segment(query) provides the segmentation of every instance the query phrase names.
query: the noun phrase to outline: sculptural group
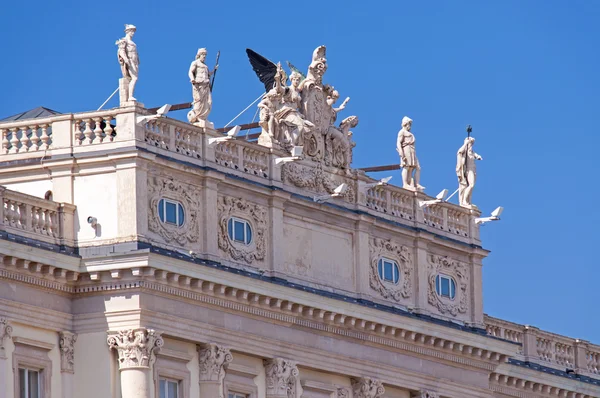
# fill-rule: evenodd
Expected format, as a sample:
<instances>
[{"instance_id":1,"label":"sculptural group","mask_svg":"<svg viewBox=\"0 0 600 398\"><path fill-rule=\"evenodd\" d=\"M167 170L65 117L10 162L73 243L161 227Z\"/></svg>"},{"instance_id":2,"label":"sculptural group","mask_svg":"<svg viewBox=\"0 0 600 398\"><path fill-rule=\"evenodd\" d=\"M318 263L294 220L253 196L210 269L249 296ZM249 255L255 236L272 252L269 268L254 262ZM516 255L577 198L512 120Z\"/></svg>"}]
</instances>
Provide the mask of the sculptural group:
<instances>
[{"instance_id":1,"label":"sculptural group","mask_svg":"<svg viewBox=\"0 0 600 398\"><path fill-rule=\"evenodd\" d=\"M340 96L338 91L328 84L324 84L323 79L328 67L325 46L320 46L314 50L306 75L288 62L291 71L288 84L288 76L280 63L276 64L250 49L246 50L250 63L266 90L258 105L259 125L262 131L258 140L259 145L289 151L296 147L303 147L303 157L325 166L329 166L350 173L354 144L351 129L357 126L359 121L358 116L348 116L336 125L338 114L345 109L350 98L346 98L339 107L335 106ZM200 48L187 73L192 86L192 110L187 114L189 123L204 127L213 125L206 120L212 108L212 87L219 60L211 72L206 63L207 49ZM412 130L412 119L404 116L397 137L396 145L402 171L403 188L417 192L425 190L420 183L421 169L416 150L416 140ZM117 40L119 62L123 77L120 85L122 105L128 105L137 100L133 95L138 78L139 60L136 44L132 40L137 28L133 25L125 25L125 37ZM476 178L475 160L481 160L481 156L473 151L474 139L469 135L457 152L456 172L459 185L459 205L473 209L472 194Z\"/></svg>"}]
</instances>

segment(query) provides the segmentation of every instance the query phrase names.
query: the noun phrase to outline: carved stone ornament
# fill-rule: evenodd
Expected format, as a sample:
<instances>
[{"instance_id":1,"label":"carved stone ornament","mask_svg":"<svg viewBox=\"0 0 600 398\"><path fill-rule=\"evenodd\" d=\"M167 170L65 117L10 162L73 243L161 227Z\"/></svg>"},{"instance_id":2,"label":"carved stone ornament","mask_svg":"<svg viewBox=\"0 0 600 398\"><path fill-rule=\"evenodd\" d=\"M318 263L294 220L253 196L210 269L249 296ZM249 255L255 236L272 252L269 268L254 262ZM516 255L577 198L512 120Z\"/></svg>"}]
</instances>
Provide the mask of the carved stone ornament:
<instances>
[{"instance_id":1,"label":"carved stone ornament","mask_svg":"<svg viewBox=\"0 0 600 398\"><path fill-rule=\"evenodd\" d=\"M67 331L59 332L59 345L61 357L61 372L74 373L74 345L77 340L77 335Z\"/></svg>"},{"instance_id":2,"label":"carved stone ornament","mask_svg":"<svg viewBox=\"0 0 600 398\"><path fill-rule=\"evenodd\" d=\"M199 367L200 371L199 376L200 381L217 381L222 382L225 376L226 370L228 366L232 361L233 357L229 349L225 347L212 343L201 346L198 350L199 360Z\"/></svg>"},{"instance_id":3,"label":"carved stone ornament","mask_svg":"<svg viewBox=\"0 0 600 398\"><path fill-rule=\"evenodd\" d=\"M349 398L351 397L349 389L345 388L338 388L335 396L337 398Z\"/></svg>"},{"instance_id":4,"label":"carved stone ornament","mask_svg":"<svg viewBox=\"0 0 600 398\"><path fill-rule=\"evenodd\" d=\"M160 349L165 343L159 333L152 329L139 328L114 332L110 332L107 341L109 348L117 350L118 355L119 369L138 368L149 368L155 360L154 353Z\"/></svg>"},{"instance_id":5,"label":"carved stone ornament","mask_svg":"<svg viewBox=\"0 0 600 398\"><path fill-rule=\"evenodd\" d=\"M237 261L242 260L250 264L256 260L260 261L265 259L266 255L267 212L265 207L246 201L245 199L223 196L218 199L218 213L219 221L218 242L219 248L230 255L232 259ZM228 228L228 222L231 217L236 217L249 222L252 230L252 239L248 245L242 242L237 242L229 237Z\"/></svg>"},{"instance_id":6,"label":"carved stone ornament","mask_svg":"<svg viewBox=\"0 0 600 398\"><path fill-rule=\"evenodd\" d=\"M264 359L264 363L266 378L266 384L267 396L295 398L301 396L301 392L297 392L300 386L299 377L299 371L295 362L280 358Z\"/></svg>"},{"instance_id":7,"label":"carved stone ornament","mask_svg":"<svg viewBox=\"0 0 600 398\"><path fill-rule=\"evenodd\" d=\"M439 394L431 391L425 390L420 390L419 392L411 395L411 398L439 398Z\"/></svg>"},{"instance_id":8,"label":"carved stone ornament","mask_svg":"<svg viewBox=\"0 0 600 398\"><path fill-rule=\"evenodd\" d=\"M385 389L381 381L379 380L367 377L356 379L351 380L352 382L353 398L377 398L381 397L385 393Z\"/></svg>"},{"instance_id":9,"label":"carved stone ornament","mask_svg":"<svg viewBox=\"0 0 600 398\"><path fill-rule=\"evenodd\" d=\"M148 185L149 215L148 224L150 231L154 232L161 236L168 243L176 243L180 245L184 245L189 242L196 242L199 238L199 223L198 218L200 190L189 184L166 177L162 176L149 176ZM161 222L159 215L159 203L161 199L168 199L182 204L184 211L184 221L182 226L173 225Z\"/></svg>"},{"instance_id":10,"label":"carved stone ornament","mask_svg":"<svg viewBox=\"0 0 600 398\"><path fill-rule=\"evenodd\" d=\"M369 242L370 260L369 283L371 288L378 292L384 298L390 298L396 301L400 301L411 296L412 290L412 277L413 265L412 256L408 248L391 241L377 238L371 238ZM394 284L391 282L383 281L379 275L378 268L378 262L383 257L396 261L399 268L399 284Z\"/></svg>"},{"instance_id":11,"label":"carved stone ornament","mask_svg":"<svg viewBox=\"0 0 600 398\"><path fill-rule=\"evenodd\" d=\"M4 343L5 339L7 338L11 338L13 329L12 327L9 323L8 319L3 317L0 317L0 358L6 358Z\"/></svg>"},{"instance_id":12,"label":"carved stone ornament","mask_svg":"<svg viewBox=\"0 0 600 398\"><path fill-rule=\"evenodd\" d=\"M436 307L443 314L450 314L455 317L458 313L466 313L468 309L469 298L468 289L470 277L467 266L457 261L444 256L434 255L428 255L428 303ZM436 276L442 274L452 277L456 284L455 295L454 299L443 297L437 294L436 287Z\"/></svg>"},{"instance_id":13,"label":"carved stone ornament","mask_svg":"<svg viewBox=\"0 0 600 398\"><path fill-rule=\"evenodd\" d=\"M336 188L344 182L349 186L346 192L343 196L344 200L350 203L355 203L356 199L356 193L355 184L353 180L342 177L335 178L335 174L324 171L322 163L318 163L313 166L308 166L295 163L285 163L282 168L282 179L284 183L293 185L301 188L305 188L316 193L324 193L329 194L333 193Z\"/></svg>"}]
</instances>

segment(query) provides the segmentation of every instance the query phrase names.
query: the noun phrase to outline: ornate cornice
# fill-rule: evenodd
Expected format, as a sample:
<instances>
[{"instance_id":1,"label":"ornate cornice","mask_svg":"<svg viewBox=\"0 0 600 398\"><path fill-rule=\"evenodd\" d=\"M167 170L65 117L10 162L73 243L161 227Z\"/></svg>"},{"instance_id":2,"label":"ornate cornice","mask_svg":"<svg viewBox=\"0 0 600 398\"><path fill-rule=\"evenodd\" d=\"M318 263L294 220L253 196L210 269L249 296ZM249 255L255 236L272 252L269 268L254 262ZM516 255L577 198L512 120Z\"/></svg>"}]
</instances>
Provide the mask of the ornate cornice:
<instances>
[{"instance_id":1,"label":"ornate cornice","mask_svg":"<svg viewBox=\"0 0 600 398\"><path fill-rule=\"evenodd\" d=\"M162 347L164 342L160 334L152 329L138 328L113 332L109 331L107 341L110 349L116 349L118 353L119 370L134 368L149 368L155 360L154 352Z\"/></svg>"},{"instance_id":2,"label":"ornate cornice","mask_svg":"<svg viewBox=\"0 0 600 398\"><path fill-rule=\"evenodd\" d=\"M74 295L105 294L109 291L140 289L183 298L286 323L295 324L318 331L375 344L476 368L492 371L500 363L506 362L508 354L445 338L438 337L423 331L417 331L397 325L391 325L303 304L284 298L279 298L269 294L260 294L244 289L188 276L151 267L146 267L84 273L78 276L77 286L66 280L54 281L55 275L62 274L61 269L54 269L53 274L43 273L47 268L40 267L25 274L23 269L10 270L0 267L0 278L15 280L48 289L50 283L58 288L57 291Z\"/></svg>"},{"instance_id":3,"label":"ornate cornice","mask_svg":"<svg viewBox=\"0 0 600 398\"><path fill-rule=\"evenodd\" d=\"M525 398L533 398L553 396L561 397L584 398L593 398L597 395L592 395L564 388L529 380L516 376L512 376L496 373L490 374L490 389L496 392L511 396Z\"/></svg>"},{"instance_id":4,"label":"ornate cornice","mask_svg":"<svg viewBox=\"0 0 600 398\"><path fill-rule=\"evenodd\" d=\"M59 332L59 346L61 357L61 372L74 373L74 346L77 339L77 335L73 333L67 331Z\"/></svg>"},{"instance_id":5,"label":"ornate cornice","mask_svg":"<svg viewBox=\"0 0 600 398\"><path fill-rule=\"evenodd\" d=\"M373 378L367 377L361 378L355 378L351 379L353 395L353 398L377 398L381 397L385 393L385 389L381 381Z\"/></svg>"},{"instance_id":6,"label":"ornate cornice","mask_svg":"<svg viewBox=\"0 0 600 398\"><path fill-rule=\"evenodd\" d=\"M272 359L264 359L264 363L266 379L266 393L267 397L287 397L292 398L302 394L297 394L297 389L300 385L299 380L299 372L295 362L280 358L274 358Z\"/></svg>"}]
</instances>

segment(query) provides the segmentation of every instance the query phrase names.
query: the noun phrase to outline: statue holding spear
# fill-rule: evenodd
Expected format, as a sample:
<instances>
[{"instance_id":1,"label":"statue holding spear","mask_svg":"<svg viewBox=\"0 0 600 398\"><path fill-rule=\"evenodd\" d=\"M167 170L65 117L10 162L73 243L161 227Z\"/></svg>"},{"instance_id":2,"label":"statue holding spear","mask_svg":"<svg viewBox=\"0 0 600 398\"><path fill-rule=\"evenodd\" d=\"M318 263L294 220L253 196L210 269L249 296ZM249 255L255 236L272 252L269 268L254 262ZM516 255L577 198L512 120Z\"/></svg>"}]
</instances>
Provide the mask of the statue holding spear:
<instances>
[{"instance_id":1,"label":"statue holding spear","mask_svg":"<svg viewBox=\"0 0 600 398\"><path fill-rule=\"evenodd\" d=\"M472 193L476 179L476 160L482 160L481 156L473 151L473 147L475 139L469 135L472 131L470 124L467 128L468 135L463 144L459 149L457 153L457 162L456 169L459 185L459 203L462 207L471 208L475 207L472 203Z\"/></svg>"},{"instance_id":2,"label":"statue holding spear","mask_svg":"<svg viewBox=\"0 0 600 398\"><path fill-rule=\"evenodd\" d=\"M218 60L212 72L205 63L207 52L206 48L200 48L197 53L196 58L191 64L188 75L192 86L193 100L192 109L188 114L188 121L193 124L200 124L205 125L209 114L212 108L212 97L211 93L214 82L214 76L218 68ZM211 77L213 78L211 82Z\"/></svg>"}]
</instances>

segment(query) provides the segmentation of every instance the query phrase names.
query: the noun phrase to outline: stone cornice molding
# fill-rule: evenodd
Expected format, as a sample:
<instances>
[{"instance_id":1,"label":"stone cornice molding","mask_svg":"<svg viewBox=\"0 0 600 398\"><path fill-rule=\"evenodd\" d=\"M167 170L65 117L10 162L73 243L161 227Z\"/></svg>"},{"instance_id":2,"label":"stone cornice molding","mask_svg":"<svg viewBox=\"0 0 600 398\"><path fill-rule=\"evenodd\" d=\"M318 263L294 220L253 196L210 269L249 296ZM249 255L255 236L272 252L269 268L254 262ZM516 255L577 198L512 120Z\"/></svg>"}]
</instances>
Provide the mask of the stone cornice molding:
<instances>
[{"instance_id":1,"label":"stone cornice molding","mask_svg":"<svg viewBox=\"0 0 600 398\"><path fill-rule=\"evenodd\" d=\"M67 331L63 331L59 333L59 346L61 358L61 372L66 373L74 373L74 346L77 339L77 334L72 333Z\"/></svg>"},{"instance_id":2,"label":"stone cornice molding","mask_svg":"<svg viewBox=\"0 0 600 398\"><path fill-rule=\"evenodd\" d=\"M212 343L202 345L198 346L199 376L200 382L218 382L222 384L225 377L227 368L232 361L233 357L229 349L223 346Z\"/></svg>"},{"instance_id":3,"label":"stone cornice molding","mask_svg":"<svg viewBox=\"0 0 600 398\"><path fill-rule=\"evenodd\" d=\"M15 271L0 268L0 278L12 279L49 289L56 286L60 292L78 295L104 294L108 291L136 289L141 289L225 308L287 323L301 325L308 328L348 338L352 338L471 367L492 371L499 364L506 362L509 356L506 351L492 350L448 338L441 338L425 332L410 329L331 311L264 294L257 293L220 283L209 281L151 267L144 267L82 273L78 278L77 286L71 283L54 281L44 277L44 266L23 274L19 268ZM61 272L55 270L54 275ZM449 336L456 335L454 331Z\"/></svg>"},{"instance_id":4,"label":"stone cornice molding","mask_svg":"<svg viewBox=\"0 0 600 398\"><path fill-rule=\"evenodd\" d=\"M353 398L380 398L385 392L385 388L380 380L368 377L364 377L360 378L355 378L351 379L353 395Z\"/></svg>"},{"instance_id":5,"label":"stone cornice molding","mask_svg":"<svg viewBox=\"0 0 600 398\"><path fill-rule=\"evenodd\" d=\"M135 368L150 368L155 359L154 352L160 349L164 344L162 337L154 329L138 328L114 332L116 331L109 331L107 341L109 349L116 349L118 353L119 370Z\"/></svg>"},{"instance_id":6,"label":"stone cornice molding","mask_svg":"<svg viewBox=\"0 0 600 398\"><path fill-rule=\"evenodd\" d=\"M537 381L527 380L518 376L511 376L493 372L490 376L490 390L511 396L526 398L535 398L552 396L574 398L594 398L598 395L593 395L568 389L563 387L554 386Z\"/></svg>"},{"instance_id":7,"label":"stone cornice molding","mask_svg":"<svg viewBox=\"0 0 600 398\"><path fill-rule=\"evenodd\" d=\"M265 370L266 384L266 397L296 397L296 390L299 385L299 371L295 362L282 358L264 359L263 361Z\"/></svg>"},{"instance_id":8,"label":"stone cornice molding","mask_svg":"<svg viewBox=\"0 0 600 398\"><path fill-rule=\"evenodd\" d=\"M11 338L13 329L11 325L9 323L8 319L4 317L0 317L0 358L6 358L6 356L4 344L5 339L10 338Z\"/></svg>"}]
</instances>

